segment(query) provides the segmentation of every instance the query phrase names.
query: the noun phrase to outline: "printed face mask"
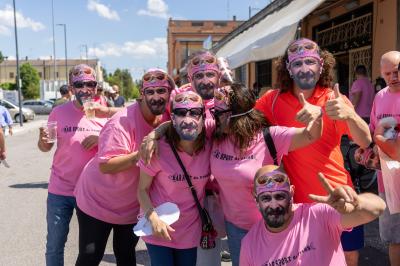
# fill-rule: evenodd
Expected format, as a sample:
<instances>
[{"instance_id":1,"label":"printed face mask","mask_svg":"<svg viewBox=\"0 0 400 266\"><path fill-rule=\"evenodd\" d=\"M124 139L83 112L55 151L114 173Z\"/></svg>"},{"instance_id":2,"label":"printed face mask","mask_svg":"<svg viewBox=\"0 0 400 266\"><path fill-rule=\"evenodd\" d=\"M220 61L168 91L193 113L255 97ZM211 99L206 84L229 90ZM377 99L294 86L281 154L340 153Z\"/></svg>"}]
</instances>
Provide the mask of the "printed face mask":
<instances>
[{"instance_id":1,"label":"printed face mask","mask_svg":"<svg viewBox=\"0 0 400 266\"><path fill-rule=\"evenodd\" d=\"M305 90L309 90L315 88L316 85L319 79L322 68L320 61L312 57L305 57L307 58L302 58L295 60L289 65L288 69L295 83L300 89Z\"/></svg>"}]
</instances>

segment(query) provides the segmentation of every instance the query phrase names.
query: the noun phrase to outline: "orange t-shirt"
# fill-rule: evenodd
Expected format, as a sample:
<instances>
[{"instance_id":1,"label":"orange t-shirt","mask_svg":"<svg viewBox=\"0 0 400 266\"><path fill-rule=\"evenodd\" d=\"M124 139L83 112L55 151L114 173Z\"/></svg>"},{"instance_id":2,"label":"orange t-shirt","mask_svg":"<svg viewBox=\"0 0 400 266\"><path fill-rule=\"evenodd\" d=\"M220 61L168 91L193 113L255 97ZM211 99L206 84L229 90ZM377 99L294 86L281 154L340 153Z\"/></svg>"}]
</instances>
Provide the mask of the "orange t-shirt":
<instances>
[{"instance_id":1,"label":"orange t-shirt","mask_svg":"<svg viewBox=\"0 0 400 266\"><path fill-rule=\"evenodd\" d=\"M346 122L337 120L331 120L324 112L323 119L323 132L321 138L309 145L291 152L282 158L284 165L291 182L295 187L294 202L299 203L313 202L309 199L308 194L326 195L327 194L317 176L318 172L322 172L333 187L340 185L348 185L353 187L350 175L345 169L343 158L340 148L340 144L342 135L351 135ZM283 92L278 95L279 90L270 90L263 95L256 103L256 108L264 114L268 122L273 125L292 127L303 127L306 126L295 119L297 113L302 107L297 97L290 92ZM323 111L326 102L334 97L333 91L328 88L323 88L317 86L312 95L306 100L311 104L323 107ZM350 101L344 96L347 103L351 105Z\"/></svg>"}]
</instances>

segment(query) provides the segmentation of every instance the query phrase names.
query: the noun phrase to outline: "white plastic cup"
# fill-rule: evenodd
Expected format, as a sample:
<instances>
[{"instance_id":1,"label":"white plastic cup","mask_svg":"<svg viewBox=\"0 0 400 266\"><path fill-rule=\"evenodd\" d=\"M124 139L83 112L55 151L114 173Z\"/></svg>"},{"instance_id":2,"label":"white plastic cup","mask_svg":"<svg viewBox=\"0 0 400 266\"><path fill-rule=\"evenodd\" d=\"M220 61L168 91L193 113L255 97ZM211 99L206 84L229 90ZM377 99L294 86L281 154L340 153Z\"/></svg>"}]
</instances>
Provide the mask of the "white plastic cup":
<instances>
[{"instance_id":1,"label":"white plastic cup","mask_svg":"<svg viewBox=\"0 0 400 266\"><path fill-rule=\"evenodd\" d=\"M57 139L57 122L55 121L51 121L43 124L42 126L48 134L47 144L48 143L55 143Z\"/></svg>"},{"instance_id":2,"label":"white plastic cup","mask_svg":"<svg viewBox=\"0 0 400 266\"><path fill-rule=\"evenodd\" d=\"M83 104L85 115L87 119L94 119L95 117L95 111L94 106L95 108L96 102L92 99L94 98L87 98L82 100Z\"/></svg>"}]
</instances>

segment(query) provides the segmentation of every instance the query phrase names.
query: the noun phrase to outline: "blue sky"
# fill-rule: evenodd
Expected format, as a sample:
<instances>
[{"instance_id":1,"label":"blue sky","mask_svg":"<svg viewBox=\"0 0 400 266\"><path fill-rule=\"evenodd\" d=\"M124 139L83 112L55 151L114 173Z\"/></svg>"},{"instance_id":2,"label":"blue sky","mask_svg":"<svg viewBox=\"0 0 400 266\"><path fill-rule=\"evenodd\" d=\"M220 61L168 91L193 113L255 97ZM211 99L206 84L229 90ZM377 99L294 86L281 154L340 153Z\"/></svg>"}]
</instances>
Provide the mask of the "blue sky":
<instances>
[{"instance_id":1,"label":"blue sky","mask_svg":"<svg viewBox=\"0 0 400 266\"><path fill-rule=\"evenodd\" d=\"M54 0L55 23L67 23L68 58L85 58L85 49L82 45L87 45L89 49L89 58L98 57L108 72L113 71L117 68L126 68L130 70L134 78L139 78L145 69L156 66L166 69L167 53L166 39L168 18L196 20L224 20L236 15L238 20L248 20L248 7L262 8L270 1L266 0L203 0L199 1L185 0ZM52 37L51 0L16 0L20 59L26 56L31 59L48 58L53 54ZM12 0L0 0L0 49L5 56L15 59L15 49L12 4ZM56 58L64 58L64 35L62 27L56 26L55 30L56 48Z\"/></svg>"}]
</instances>

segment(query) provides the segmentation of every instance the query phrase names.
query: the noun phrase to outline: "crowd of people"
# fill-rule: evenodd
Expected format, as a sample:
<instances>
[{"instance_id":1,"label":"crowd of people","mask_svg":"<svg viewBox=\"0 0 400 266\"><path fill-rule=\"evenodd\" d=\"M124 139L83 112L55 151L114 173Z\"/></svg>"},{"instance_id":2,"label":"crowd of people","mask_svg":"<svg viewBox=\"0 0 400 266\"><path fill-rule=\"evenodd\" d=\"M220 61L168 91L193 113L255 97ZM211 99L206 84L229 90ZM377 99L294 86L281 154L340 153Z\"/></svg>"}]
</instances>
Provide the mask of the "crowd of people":
<instances>
[{"instance_id":1,"label":"crowd of people","mask_svg":"<svg viewBox=\"0 0 400 266\"><path fill-rule=\"evenodd\" d=\"M367 124L369 115L362 106L372 101L373 95L362 90L367 84L365 67L356 68L358 80L351 90L351 101L339 91L339 84L333 85L335 60L332 54L320 48L314 41L303 38L291 42L277 65L277 89L269 90L262 96L231 78L231 73L211 51L203 50L194 53L188 60L186 67L188 83L177 87L172 77L160 68L149 69L142 77L139 100L125 108L125 101L117 95L112 106L104 95L105 88L97 83L95 70L86 65L77 65L70 70L68 90L75 97L54 108L47 121L57 123L57 142L51 142L48 130L41 128L38 143L39 150L46 152L56 146L48 187L46 265L63 265L65 244L73 211L77 214L79 229L79 253L75 265L100 265L109 236L113 232L113 249L118 265L136 265L135 248L140 238L133 233L133 227L144 220L150 225L152 233L141 237L146 244L152 266L220 265L221 238L226 236L233 265L358 265L358 250L364 246L363 225L380 216L380 230L382 239L390 244L389 253L392 265L400 265L400 215L389 212L385 203L384 170L379 178L380 194L356 193L350 175L346 170L340 148L342 136L347 135L365 151L375 142L392 160L400 160L399 138L388 138L384 131L390 126L380 122L380 118L393 117L400 123L400 52L389 52L381 58L382 75L388 86L379 92L372 103L371 124ZM179 210L179 219L171 224L158 212L158 206L172 202ZM96 118L85 117L84 102L89 97L99 103L94 107ZM117 93L120 89L114 86L110 91ZM0 134L0 153L3 150Z\"/></svg>"}]
</instances>

